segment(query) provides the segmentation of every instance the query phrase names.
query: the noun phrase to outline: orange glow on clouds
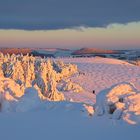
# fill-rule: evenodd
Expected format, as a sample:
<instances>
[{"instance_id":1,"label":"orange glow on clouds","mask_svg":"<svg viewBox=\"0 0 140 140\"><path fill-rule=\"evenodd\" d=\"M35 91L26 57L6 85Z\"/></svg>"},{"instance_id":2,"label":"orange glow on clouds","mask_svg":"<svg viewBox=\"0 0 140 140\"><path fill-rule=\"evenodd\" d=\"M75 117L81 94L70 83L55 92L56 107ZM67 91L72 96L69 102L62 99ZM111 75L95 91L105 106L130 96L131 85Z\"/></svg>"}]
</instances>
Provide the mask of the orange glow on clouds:
<instances>
[{"instance_id":1,"label":"orange glow on clouds","mask_svg":"<svg viewBox=\"0 0 140 140\"><path fill-rule=\"evenodd\" d=\"M135 47L136 48L140 48L140 22L130 22L132 23L124 24L113 24L109 25L105 28L101 28L87 27L89 28L82 27L70 29L52 30L38 30L34 31L20 30L0 30L0 47L60 47L64 48L73 47L99 47L103 48L104 47L111 48L119 47L116 49L128 47L129 48Z\"/></svg>"}]
</instances>

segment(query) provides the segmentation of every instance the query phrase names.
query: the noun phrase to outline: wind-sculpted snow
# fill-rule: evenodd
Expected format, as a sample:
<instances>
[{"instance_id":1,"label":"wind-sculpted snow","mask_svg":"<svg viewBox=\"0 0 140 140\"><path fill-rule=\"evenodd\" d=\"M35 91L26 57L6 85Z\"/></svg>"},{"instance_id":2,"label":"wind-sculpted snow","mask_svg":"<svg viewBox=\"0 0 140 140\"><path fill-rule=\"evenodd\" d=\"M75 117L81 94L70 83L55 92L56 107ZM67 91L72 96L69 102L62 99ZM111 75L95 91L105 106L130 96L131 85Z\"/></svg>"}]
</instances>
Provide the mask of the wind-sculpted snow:
<instances>
[{"instance_id":1,"label":"wind-sculpted snow","mask_svg":"<svg viewBox=\"0 0 140 140\"><path fill-rule=\"evenodd\" d=\"M101 115L100 116L107 114L105 115L111 115L109 116L113 119L118 119L116 120L122 119L128 123L131 124L135 124L139 122L140 118L140 92L136 90L136 89L132 84L128 83L123 83L116 85L111 88L109 92L100 94L97 96L96 111L97 115Z\"/></svg>"}]
</instances>

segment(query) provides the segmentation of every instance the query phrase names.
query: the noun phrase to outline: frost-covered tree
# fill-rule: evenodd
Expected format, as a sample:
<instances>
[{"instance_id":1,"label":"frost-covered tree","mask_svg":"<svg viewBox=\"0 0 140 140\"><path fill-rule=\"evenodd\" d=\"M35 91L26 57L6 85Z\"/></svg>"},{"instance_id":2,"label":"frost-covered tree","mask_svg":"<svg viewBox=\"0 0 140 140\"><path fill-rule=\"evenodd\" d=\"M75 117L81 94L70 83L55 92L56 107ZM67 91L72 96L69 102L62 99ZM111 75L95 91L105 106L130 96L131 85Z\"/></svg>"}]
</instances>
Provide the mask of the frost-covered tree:
<instances>
[{"instance_id":1,"label":"frost-covered tree","mask_svg":"<svg viewBox=\"0 0 140 140\"><path fill-rule=\"evenodd\" d=\"M3 78L4 76L2 68L2 62L0 62L0 78Z\"/></svg>"},{"instance_id":2,"label":"frost-covered tree","mask_svg":"<svg viewBox=\"0 0 140 140\"><path fill-rule=\"evenodd\" d=\"M9 76L10 78L13 72L13 64L9 62L5 62L2 64L2 68L4 76L5 77L7 77L8 78Z\"/></svg>"},{"instance_id":3,"label":"frost-covered tree","mask_svg":"<svg viewBox=\"0 0 140 140\"><path fill-rule=\"evenodd\" d=\"M20 80L23 84L24 80L24 71L20 61L16 61L13 67L12 79L16 81L19 81Z\"/></svg>"},{"instance_id":4,"label":"frost-covered tree","mask_svg":"<svg viewBox=\"0 0 140 140\"><path fill-rule=\"evenodd\" d=\"M39 92L41 92L44 96L46 89L46 85L44 81L41 77L39 73L36 73L36 77L34 81L33 79L32 85L35 87L38 87Z\"/></svg>"},{"instance_id":5,"label":"frost-covered tree","mask_svg":"<svg viewBox=\"0 0 140 140\"><path fill-rule=\"evenodd\" d=\"M51 100L55 101L59 101L64 100L64 95L61 93L59 93L56 87L57 85L57 83L55 79L55 74L53 73L51 73L51 78L49 82L48 83L48 92L46 96Z\"/></svg>"}]
</instances>

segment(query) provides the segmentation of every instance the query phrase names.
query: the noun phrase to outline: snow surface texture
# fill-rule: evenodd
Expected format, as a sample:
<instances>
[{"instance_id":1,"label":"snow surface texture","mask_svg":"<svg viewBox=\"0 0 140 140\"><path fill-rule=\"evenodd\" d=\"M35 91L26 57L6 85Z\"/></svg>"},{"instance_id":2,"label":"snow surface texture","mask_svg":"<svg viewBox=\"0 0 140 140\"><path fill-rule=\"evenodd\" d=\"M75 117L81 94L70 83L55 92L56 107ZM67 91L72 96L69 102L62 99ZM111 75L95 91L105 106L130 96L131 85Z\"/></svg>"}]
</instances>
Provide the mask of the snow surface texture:
<instances>
[{"instance_id":1,"label":"snow surface texture","mask_svg":"<svg viewBox=\"0 0 140 140\"><path fill-rule=\"evenodd\" d=\"M135 138L137 140L140 136L139 132L140 112L140 98L139 94L140 84L140 67L119 60L95 57L97 58L59 58L50 60L32 57L33 56L12 55L12 56L0 54L0 107L1 111L0 116L0 123L1 139L11 140L12 139L16 140L21 139L32 139L36 140L41 139L79 139L83 140L88 138L93 139L116 139L125 140L123 139L131 140Z\"/></svg>"}]
</instances>

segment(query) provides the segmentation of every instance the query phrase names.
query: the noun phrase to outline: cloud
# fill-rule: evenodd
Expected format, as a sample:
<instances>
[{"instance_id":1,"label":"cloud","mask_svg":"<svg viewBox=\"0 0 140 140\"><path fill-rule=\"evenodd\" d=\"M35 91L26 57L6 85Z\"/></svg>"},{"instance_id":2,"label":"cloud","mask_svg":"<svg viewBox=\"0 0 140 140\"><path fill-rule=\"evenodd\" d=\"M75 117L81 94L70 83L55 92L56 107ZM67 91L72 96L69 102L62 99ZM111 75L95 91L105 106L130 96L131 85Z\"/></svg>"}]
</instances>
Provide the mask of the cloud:
<instances>
[{"instance_id":1,"label":"cloud","mask_svg":"<svg viewBox=\"0 0 140 140\"><path fill-rule=\"evenodd\" d=\"M28 30L0 30L0 47L52 47L69 48L73 48L78 47L76 48L86 47L107 48L120 49L124 49L124 48L128 49L135 48L140 48L140 21L138 22L133 22L125 24L111 24L105 27L84 27L71 28L52 30L32 30L34 31Z\"/></svg>"},{"instance_id":2,"label":"cloud","mask_svg":"<svg viewBox=\"0 0 140 140\"><path fill-rule=\"evenodd\" d=\"M79 26L102 27L112 23L125 23L135 21L139 21L140 19L140 1L138 0L1 0L0 5L0 28L3 29L21 29L34 30L53 29L57 29L70 28Z\"/></svg>"}]
</instances>

